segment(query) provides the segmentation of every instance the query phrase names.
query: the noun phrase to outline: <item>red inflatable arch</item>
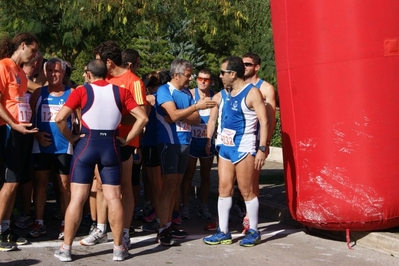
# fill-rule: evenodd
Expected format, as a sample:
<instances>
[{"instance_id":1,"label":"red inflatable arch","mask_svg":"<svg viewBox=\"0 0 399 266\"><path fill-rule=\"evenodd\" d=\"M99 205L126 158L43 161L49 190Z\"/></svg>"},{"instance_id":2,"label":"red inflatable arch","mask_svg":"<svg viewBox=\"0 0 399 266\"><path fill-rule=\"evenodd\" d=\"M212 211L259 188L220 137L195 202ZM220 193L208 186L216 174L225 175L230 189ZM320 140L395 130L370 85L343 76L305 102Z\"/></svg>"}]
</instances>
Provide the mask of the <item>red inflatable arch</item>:
<instances>
[{"instance_id":1,"label":"red inflatable arch","mask_svg":"<svg viewBox=\"0 0 399 266\"><path fill-rule=\"evenodd\" d=\"M271 0L271 7L282 124L284 162L289 209L294 219L310 227L332 230L355 230L360 231L391 228L399 225L399 34L399 0Z\"/></svg>"}]
</instances>

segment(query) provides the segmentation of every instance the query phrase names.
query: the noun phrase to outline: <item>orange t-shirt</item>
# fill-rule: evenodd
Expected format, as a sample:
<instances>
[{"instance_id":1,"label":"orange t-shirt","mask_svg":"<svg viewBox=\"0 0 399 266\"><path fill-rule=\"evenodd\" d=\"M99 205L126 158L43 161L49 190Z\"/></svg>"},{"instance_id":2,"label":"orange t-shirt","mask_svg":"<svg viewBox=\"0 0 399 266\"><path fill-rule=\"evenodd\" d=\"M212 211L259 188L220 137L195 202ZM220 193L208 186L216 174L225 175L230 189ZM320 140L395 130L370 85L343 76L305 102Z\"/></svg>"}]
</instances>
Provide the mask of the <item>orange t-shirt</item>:
<instances>
[{"instance_id":1,"label":"orange t-shirt","mask_svg":"<svg viewBox=\"0 0 399 266\"><path fill-rule=\"evenodd\" d=\"M25 72L10 58L6 58L1 60L0 61L0 91L2 95L1 103L5 108L15 123L29 123L31 118L32 112L29 103L27 99L27 80ZM6 124L4 120L0 118L0 125Z\"/></svg>"},{"instance_id":2,"label":"orange t-shirt","mask_svg":"<svg viewBox=\"0 0 399 266\"><path fill-rule=\"evenodd\" d=\"M115 77L109 75L106 80L110 83L126 89L130 91L134 99L138 105L143 105L147 104L146 97L146 91L145 86L141 79L129 70L123 74L119 76ZM119 130L119 135L124 137L128 134L132 126L120 125ZM128 144L129 146L138 147L140 146L140 141L139 136L135 138Z\"/></svg>"}]
</instances>

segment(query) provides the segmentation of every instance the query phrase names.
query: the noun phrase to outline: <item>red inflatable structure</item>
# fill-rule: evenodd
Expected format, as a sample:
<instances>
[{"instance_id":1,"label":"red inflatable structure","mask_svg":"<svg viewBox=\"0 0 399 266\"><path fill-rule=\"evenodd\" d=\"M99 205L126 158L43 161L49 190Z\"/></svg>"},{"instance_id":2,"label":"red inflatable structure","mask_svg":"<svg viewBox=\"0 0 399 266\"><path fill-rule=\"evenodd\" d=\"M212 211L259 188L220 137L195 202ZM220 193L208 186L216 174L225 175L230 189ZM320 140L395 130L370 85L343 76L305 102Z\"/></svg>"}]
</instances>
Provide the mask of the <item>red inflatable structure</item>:
<instances>
[{"instance_id":1,"label":"red inflatable structure","mask_svg":"<svg viewBox=\"0 0 399 266\"><path fill-rule=\"evenodd\" d=\"M290 212L294 219L310 227L332 230L348 230L365 231L399 226L399 39L399 0L271 0L271 8L283 137L283 150L288 202Z\"/></svg>"}]
</instances>

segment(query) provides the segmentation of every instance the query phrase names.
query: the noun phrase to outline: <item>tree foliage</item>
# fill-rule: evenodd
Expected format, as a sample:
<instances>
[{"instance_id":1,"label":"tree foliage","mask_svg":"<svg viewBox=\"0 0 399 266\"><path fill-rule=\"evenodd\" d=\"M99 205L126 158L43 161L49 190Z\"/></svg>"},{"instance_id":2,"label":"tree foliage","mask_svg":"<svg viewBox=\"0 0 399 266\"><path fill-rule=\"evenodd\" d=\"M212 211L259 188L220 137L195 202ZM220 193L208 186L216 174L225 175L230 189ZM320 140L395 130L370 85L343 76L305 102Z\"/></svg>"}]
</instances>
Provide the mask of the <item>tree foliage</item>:
<instances>
[{"instance_id":1,"label":"tree foliage","mask_svg":"<svg viewBox=\"0 0 399 266\"><path fill-rule=\"evenodd\" d=\"M257 0L161 0L55 0L51 1L27 0L14 1L0 0L0 23L2 31L11 35L23 31L28 31L36 34L39 39L42 52L68 60L78 69L83 69L83 65L92 57L92 49L101 42L108 40L115 40L123 48L127 47L136 49L141 53L143 67L139 70L141 74L161 68L168 68L170 63L174 58L179 57L192 61L197 70L204 67L209 68L214 74L218 73L221 59L232 54L241 55L249 50L258 53L262 59L262 76L274 83L274 61L269 1Z\"/></svg>"},{"instance_id":2,"label":"tree foliage","mask_svg":"<svg viewBox=\"0 0 399 266\"><path fill-rule=\"evenodd\" d=\"M16 1L0 0L0 35L8 34L12 36L19 32L26 31L34 33L40 41L40 48L43 54L59 57L71 62L76 70L72 73L72 79L83 83L82 74L83 67L93 56L92 49L105 40L115 40L122 48L134 48L140 53L142 67L138 69L140 75L159 69L168 69L172 60L177 57L188 59L193 63L197 71L204 67L210 69L214 76L218 75L221 60L230 55L240 56L249 51L257 53L262 58L262 67L259 75L276 87L276 82L269 0L120 0L55 0L51 1L35 0L22 0ZM216 79L215 90L220 88L220 80Z\"/></svg>"}]
</instances>

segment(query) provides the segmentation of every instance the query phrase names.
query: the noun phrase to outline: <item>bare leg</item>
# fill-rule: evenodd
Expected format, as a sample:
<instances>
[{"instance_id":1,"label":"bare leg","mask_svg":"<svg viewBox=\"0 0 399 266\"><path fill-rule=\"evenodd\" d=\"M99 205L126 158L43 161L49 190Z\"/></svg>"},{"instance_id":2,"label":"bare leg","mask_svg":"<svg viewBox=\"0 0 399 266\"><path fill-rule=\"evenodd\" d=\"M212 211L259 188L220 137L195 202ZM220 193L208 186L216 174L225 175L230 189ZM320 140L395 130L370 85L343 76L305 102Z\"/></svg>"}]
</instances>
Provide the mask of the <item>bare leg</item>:
<instances>
[{"instance_id":1,"label":"bare leg","mask_svg":"<svg viewBox=\"0 0 399 266\"><path fill-rule=\"evenodd\" d=\"M108 213L109 221L111 228L114 240L114 246L122 246L123 219L124 215L123 214L123 209L120 196L121 194L120 186L107 185L103 185L104 196L108 206Z\"/></svg>"}]
</instances>

